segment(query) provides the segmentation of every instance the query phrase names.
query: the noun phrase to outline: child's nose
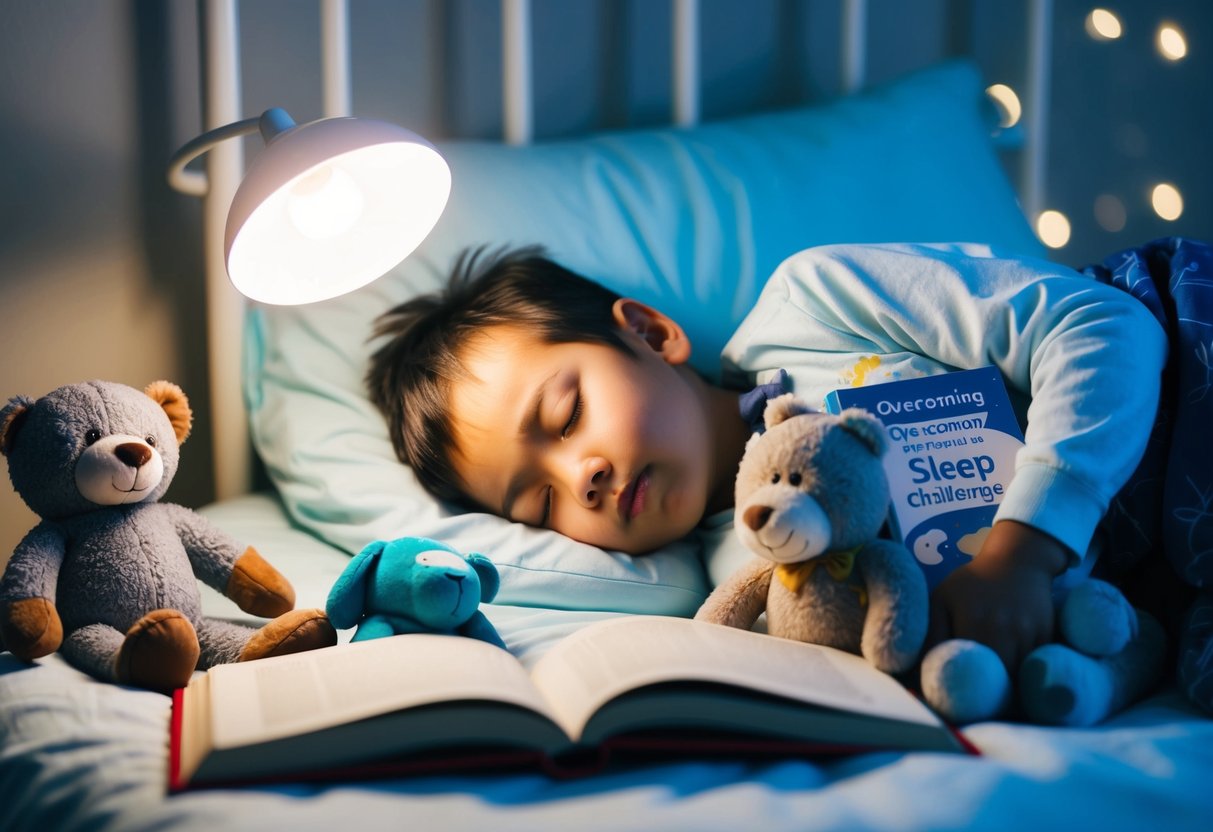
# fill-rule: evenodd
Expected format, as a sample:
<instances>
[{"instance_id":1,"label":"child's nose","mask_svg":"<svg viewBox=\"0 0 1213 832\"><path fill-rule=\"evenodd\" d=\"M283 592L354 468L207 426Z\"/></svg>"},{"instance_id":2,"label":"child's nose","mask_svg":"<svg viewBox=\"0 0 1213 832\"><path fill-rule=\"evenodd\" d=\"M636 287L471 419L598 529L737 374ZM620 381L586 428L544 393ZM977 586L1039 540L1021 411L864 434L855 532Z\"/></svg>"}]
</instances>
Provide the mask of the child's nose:
<instances>
[{"instance_id":1,"label":"child's nose","mask_svg":"<svg viewBox=\"0 0 1213 832\"><path fill-rule=\"evenodd\" d=\"M605 490L609 485L610 464L604 458L590 458L583 461L579 481L575 486L578 499L587 507L597 507L602 501L605 495Z\"/></svg>"}]
</instances>

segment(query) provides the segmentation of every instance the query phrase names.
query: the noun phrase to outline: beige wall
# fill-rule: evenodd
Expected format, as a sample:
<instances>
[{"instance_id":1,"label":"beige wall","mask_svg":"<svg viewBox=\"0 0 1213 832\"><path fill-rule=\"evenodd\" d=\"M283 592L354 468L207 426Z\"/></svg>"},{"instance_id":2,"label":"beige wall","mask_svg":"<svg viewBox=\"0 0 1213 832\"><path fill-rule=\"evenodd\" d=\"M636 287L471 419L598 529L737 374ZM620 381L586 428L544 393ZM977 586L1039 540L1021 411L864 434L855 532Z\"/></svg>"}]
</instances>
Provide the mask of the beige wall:
<instances>
[{"instance_id":1,"label":"beige wall","mask_svg":"<svg viewBox=\"0 0 1213 832\"><path fill-rule=\"evenodd\" d=\"M184 52L186 72L197 60L192 31L193 3L152 4L79 0L43 4L0 0L0 221L0 397L39 396L62 384L99 377L140 387L160 377L175 380L204 408L207 400L197 230L198 208L163 185L162 161L171 148L177 110L170 106L175 84L193 86L197 77L174 76L164 55ZM202 427L183 448L181 470L167 497L195 507L210 500L209 439ZM11 489L5 464L0 463L0 565L37 520Z\"/></svg>"}]
</instances>

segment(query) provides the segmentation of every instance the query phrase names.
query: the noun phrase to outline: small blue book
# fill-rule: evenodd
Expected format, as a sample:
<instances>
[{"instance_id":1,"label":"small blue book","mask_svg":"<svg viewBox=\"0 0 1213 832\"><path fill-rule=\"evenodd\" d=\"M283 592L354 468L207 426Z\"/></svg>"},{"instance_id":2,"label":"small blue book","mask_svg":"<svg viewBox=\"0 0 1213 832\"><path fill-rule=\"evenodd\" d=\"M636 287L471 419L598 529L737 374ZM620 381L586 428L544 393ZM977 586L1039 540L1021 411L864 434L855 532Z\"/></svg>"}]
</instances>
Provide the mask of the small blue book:
<instances>
[{"instance_id":1,"label":"small blue book","mask_svg":"<svg viewBox=\"0 0 1213 832\"><path fill-rule=\"evenodd\" d=\"M1013 475L1016 452L1023 446L1023 437L999 370L993 367L975 369L836 390L826 396L826 409L835 414L848 407L861 407L875 414L884 423L891 442L883 460L891 491L890 530L916 556L932 589L952 570L975 556L993 524L994 516Z\"/></svg>"}]
</instances>

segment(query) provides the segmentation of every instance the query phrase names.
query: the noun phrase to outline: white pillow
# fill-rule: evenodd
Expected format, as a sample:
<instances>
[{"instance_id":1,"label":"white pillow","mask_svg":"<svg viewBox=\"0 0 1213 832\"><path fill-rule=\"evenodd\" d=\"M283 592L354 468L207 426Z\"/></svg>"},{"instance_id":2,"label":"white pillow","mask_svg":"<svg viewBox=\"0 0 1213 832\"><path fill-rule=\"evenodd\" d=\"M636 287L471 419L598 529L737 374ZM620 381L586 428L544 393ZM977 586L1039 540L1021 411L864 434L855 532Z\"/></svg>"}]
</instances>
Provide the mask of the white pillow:
<instances>
[{"instance_id":1,"label":"white pillow","mask_svg":"<svg viewBox=\"0 0 1213 832\"><path fill-rule=\"evenodd\" d=\"M294 520L332 544L354 553L372 539L421 534L488 555L503 573L499 603L679 615L692 614L708 590L695 545L687 541L635 559L482 514L455 514L424 493L410 470L396 461L384 423L362 389L373 321L379 314L413 295L441 288L457 253L466 246L543 244L561 264L662 309L683 323L695 346L692 364L716 379L720 350L779 261L800 249L821 243L961 240L985 242L1033 255L1040 252L991 147L980 77L968 63L950 62L858 96L815 107L709 124L690 129L639 130L517 148L485 143L451 143L439 147L453 169L452 196L439 225L419 250L381 280L345 297L305 307L251 307L246 336L246 392L254 443Z\"/></svg>"}]
</instances>

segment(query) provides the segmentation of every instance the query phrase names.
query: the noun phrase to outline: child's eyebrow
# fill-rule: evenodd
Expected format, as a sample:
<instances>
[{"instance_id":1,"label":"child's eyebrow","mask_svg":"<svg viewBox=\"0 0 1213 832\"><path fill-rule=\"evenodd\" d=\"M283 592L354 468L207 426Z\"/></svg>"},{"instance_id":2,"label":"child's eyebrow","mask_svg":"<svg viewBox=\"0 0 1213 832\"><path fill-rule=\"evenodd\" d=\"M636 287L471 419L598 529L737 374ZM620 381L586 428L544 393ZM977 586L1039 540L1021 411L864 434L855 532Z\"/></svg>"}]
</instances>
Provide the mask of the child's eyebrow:
<instances>
[{"instance_id":1,"label":"child's eyebrow","mask_svg":"<svg viewBox=\"0 0 1213 832\"><path fill-rule=\"evenodd\" d=\"M536 388L526 408L518 426L517 435L518 439L525 439L533 430L540 418L540 408L545 394L549 386L559 373L558 369L542 381ZM513 505L519 493L525 485L528 478L526 468L520 468L511 477L507 485L502 502L501 516L510 518Z\"/></svg>"}]
</instances>

